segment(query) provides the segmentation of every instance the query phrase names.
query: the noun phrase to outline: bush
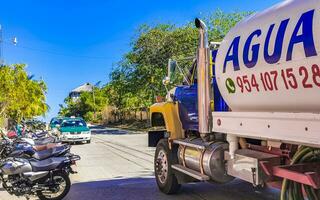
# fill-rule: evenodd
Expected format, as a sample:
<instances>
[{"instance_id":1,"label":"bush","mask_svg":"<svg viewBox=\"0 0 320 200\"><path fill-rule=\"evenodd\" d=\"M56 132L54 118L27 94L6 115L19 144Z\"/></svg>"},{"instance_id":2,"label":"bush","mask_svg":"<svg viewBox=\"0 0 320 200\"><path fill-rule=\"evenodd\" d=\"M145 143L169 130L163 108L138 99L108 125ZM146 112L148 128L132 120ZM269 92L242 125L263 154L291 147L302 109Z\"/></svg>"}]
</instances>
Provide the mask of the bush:
<instances>
[{"instance_id":1,"label":"bush","mask_svg":"<svg viewBox=\"0 0 320 200\"><path fill-rule=\"evenodd\" d=\"M94 113L92 112L88 112L83 116L86 121L88 122L92 122L94 119Z\"/></svg>"}]
</instances>

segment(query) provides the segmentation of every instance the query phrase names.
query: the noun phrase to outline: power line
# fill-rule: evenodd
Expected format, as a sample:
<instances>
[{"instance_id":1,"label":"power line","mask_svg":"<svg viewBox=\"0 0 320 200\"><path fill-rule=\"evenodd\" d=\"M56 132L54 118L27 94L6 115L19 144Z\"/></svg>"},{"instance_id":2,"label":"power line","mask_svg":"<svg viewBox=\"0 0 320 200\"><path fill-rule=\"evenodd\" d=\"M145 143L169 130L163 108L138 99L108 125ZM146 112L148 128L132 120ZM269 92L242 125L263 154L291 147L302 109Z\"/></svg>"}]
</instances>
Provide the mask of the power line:
<instances>
[{"instance_id":1,"label":"power line","mask_svg":"<svg viewBox=\"0 0 320 200\"><path fill-rule=\"evenodd\" d=\"M28 50L33 51L34 51L42 53L50 54L54 55L70 57L82 58L89 59L95 59L106 60L110 60L113 58L109 57L92 56L80 55L68 54L52 51L47 50L43 49L39 49L26 46L25 46L18 45L14 47ZM5 41L4 43L6 43Z\"/></svg>"}]
</instances>

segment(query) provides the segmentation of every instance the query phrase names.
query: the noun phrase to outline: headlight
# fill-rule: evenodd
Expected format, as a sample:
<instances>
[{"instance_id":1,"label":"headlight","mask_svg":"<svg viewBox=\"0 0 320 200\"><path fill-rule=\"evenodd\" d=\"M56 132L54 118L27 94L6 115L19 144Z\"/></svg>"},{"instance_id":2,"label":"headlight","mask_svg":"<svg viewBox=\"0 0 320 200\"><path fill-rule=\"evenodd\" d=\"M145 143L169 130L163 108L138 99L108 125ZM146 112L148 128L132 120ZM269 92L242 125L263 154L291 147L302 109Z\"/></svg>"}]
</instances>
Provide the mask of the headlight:
<instances>
[{"instance_id":1,"label":"headlight","mask_svg":"<svg viewBox=\"0 0 320 200\"><path fill-rule=\"evenodd\" d=\"M62 135L69 135L71 133L69 132L61 132Z\"/></svg>"},{"instance_id":2,"label":"headlight","mask_svg":"<svg viewBox=\"0 0 320 200\"><path fill-rule=\"evenodd\" d=\"M83 132L81 133L83 134L91 134L91 131L85 131Z\"/></svg>"}]
</instances>

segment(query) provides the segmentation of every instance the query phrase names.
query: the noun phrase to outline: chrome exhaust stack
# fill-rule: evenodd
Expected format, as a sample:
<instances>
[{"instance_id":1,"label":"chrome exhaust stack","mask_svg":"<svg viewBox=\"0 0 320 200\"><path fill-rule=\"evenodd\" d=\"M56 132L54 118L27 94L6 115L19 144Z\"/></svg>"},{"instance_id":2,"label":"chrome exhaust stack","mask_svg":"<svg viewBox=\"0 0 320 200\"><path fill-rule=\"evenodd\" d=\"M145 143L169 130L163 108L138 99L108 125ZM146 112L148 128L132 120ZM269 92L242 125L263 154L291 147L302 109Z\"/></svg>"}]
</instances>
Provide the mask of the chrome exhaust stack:
<instances>
[{"instance_id":1,"label":"chrome exhaust stack","mask_svg":"<svg viewBox=\"0 0 320 200\"><path fill-rule=\"evenodd\" d=\"M207 141L209 137L209 133L211 133L212 127L212 113L211 106L212 94L212 90L210 72L210 52L208 40L208 36L207 27L204 22L197 18L195 20L195 25L199 30L199 41L197 53L197 70L198 104L198 111L199 131L201 138L205 141Z\"/></svg>"}]
</instances>

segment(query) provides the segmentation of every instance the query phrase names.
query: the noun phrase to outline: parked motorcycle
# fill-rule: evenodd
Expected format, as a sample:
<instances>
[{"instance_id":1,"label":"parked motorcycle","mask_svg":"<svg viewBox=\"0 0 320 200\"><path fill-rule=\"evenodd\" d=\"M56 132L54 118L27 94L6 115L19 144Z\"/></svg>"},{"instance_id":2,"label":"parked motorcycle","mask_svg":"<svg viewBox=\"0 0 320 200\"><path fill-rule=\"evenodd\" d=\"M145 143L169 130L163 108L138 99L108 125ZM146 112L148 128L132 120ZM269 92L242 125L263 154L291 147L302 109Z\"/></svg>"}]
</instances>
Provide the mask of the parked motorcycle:
<instances>
[{"instance_id":1,"label":"parked motorcycle","mask_svg":"<svg viewBox=\"0 0 320 200\"><path fill-rule=\"evenodd\" d=\"M0 143L0 158L14 157L27 158L33 158L38 160L42 160L51 157L55 157L62 156L70 152L70 150L71 146L69 145L58 143L50 143L45 145L35 146L32 145L28 143L23 140L11 140L7 138L3 138L3 139Z\"/></svg>"},{"instance_id":2,"label":"parked motorcycle","mask_svg":"<svg viewBox=\"0 0 320 200\"><path fill-rule=\"evenodd\" d=\"M43 160L52 157L56 157L63 156L69 153L70 153L70 145L60 145L62 146L58 146L51 148L45 150L37 151L32 147L28 146L19 146L14 149L10 152L6 152L6 157L10 157L29 158L33 158L37 160Z\"/></svg>"},{"instance_id":3,"label":"parked motorcycle","mask_svg":"<svg viewBox=\"0 0 320 200\"><path fill-rule=\"evenodd\" d=\"M76 161L80 160L80 156L70 153L70 145L62 145L59 143L49 143L51 142L55 142L54 138L41 138L40 143L37 139L36 142L43 144L39 146L33 146L36 144L35 140L28 138L21 138L10 139L5 136L5 134L1 134L3 138L0 142L0 182L5 190L10 194L20 197L24 197L28 199L33 196L37 196L41 200L61 200L66 196L70 189L71 184L69 174L77 173L70 166L75 165Z\"/></svg>"},{"instance_id":4,"label":"parked motorcycle","mask_svg":"<svg viewBox=\"0 0 320 200\"><path fill-rule=\"evenodd\" d=\"M51 134L47 131L46 130L46 126L43 122L35 120L26 120L28 121L23 121L14 125L11 126L9 131L7 133L7 137L11 138L9 139L18 138L24 138L39 139L47 137L51 136L49 135Z\"/></svg>"},{"instance_id":5,"label":"parked motorcycle","mask_svg":"<svg viewBox=\"0 0 320 200\"><path fill-rule=\"evenodd\" d=\"M59 140L55 137L51 136L47 137L39 138L26 138L28 137L19 138L17 139L21 141L21 142L25 142L28 143L33 146L38 145L45 145L51 143L58 143L61 141Z\"/></svg>"},{"instance_id":6,"label":"parked motorcycle","mask_svg":"<svg viewBox=\"0 0 320 200\"><path fill-rule=\"evenodd\" d=\"M60 200L66 196L70 189L71 184L69 176L69 173L76 173L72 170L71 166L75 164L76 161L80 160L79 156L70 154L72 155L61 157L54 157L40 161L24 159L22 158L9 158L5 159L0 162L0 180L2 183L3 187L9 194L14 195L20 197L24 196L28 199L32 196L37 196L41 200Z\"/></svg>"}]
</instances>

